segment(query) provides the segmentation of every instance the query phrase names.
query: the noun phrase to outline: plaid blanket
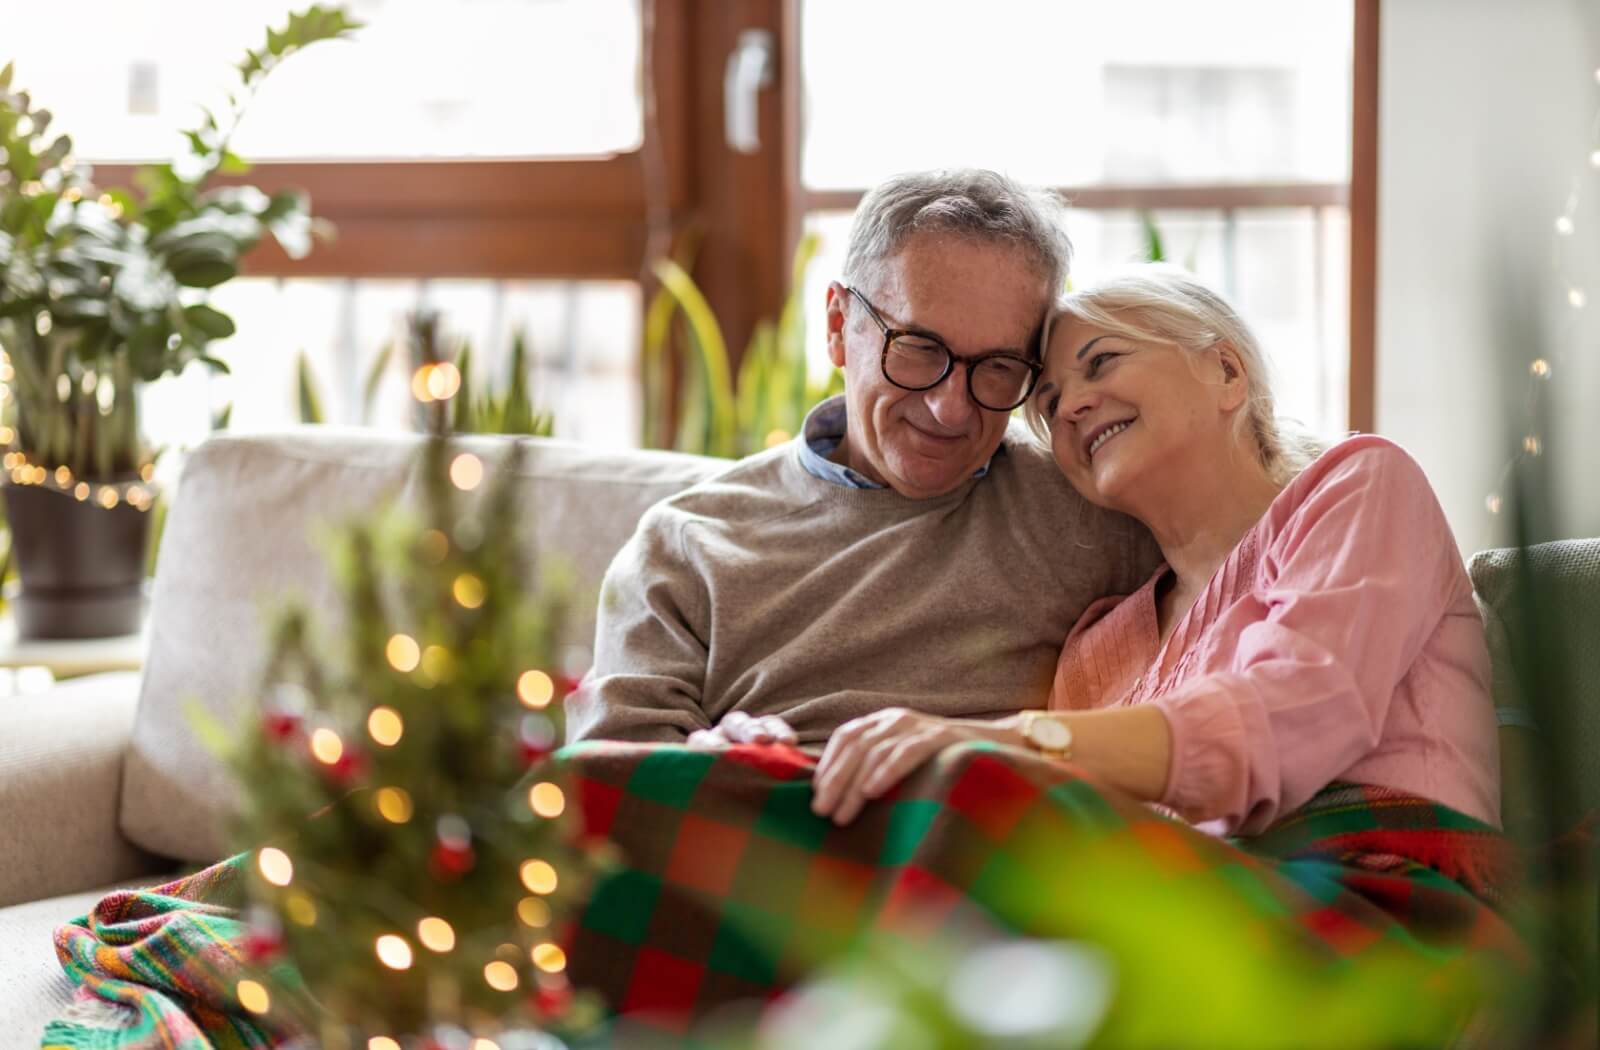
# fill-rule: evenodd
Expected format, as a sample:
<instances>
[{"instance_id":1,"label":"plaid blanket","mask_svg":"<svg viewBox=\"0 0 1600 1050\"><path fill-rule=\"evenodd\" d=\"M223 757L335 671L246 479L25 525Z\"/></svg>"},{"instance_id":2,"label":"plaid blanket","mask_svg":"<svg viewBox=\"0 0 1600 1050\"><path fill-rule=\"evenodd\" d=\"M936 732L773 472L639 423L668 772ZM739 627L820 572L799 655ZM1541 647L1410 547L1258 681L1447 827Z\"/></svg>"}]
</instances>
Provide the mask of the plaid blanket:
<instances>
[{"instance_id":1,"label":"plaid blanket","mask_svg":"<svg viewBox=\"0 0 1600 1050\"><path fill-rule=\"evenodd\" d=\"M978 921L997 931L1102 942L1143 941L1154 969L1163 964L1155 918L1176 908L1204 911L1220 954L1235 930L1254 963L1328 978L1362 971L1393 974L1396 957L1436 968L1483 954L1523 964L1519 941L1494 907L1509 876L1508 851L1499 833L1449 809L1383 789L1336 784L1262 837L1237 843L1215 839L1095 784L1072 769L1016 750L974 744L949 749L843 829L811 814L813 758L788 747L741 746L717 753L590 741L560 753L579 800L585 833L610 837L625 860L599 882L568 938L571 979L600 992L613 1010L657 1033L681 1033L731 1000L768 1000L868 935L930 940ZM125 1024L112 1035L66 1019L47 1030L44 1047L272 1047L285 1038L243 1018L232 989L242 967L233 875L243 862L237 857L187 879L143 893L117 893L57 933L57 950L81 998L123 1003Z\"/></svg>"}]
</instances>

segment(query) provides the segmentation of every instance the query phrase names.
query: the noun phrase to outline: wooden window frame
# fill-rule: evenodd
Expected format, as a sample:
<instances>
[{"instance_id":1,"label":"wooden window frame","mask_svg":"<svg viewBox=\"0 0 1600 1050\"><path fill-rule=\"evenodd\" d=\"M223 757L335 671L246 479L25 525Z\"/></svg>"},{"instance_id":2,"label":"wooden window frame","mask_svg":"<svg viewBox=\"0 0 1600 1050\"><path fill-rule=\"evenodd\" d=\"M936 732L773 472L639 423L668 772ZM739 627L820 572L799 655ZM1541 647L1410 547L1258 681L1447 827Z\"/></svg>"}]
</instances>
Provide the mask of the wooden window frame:
<instances>
[{"instance_id":1,"label":"wooden window frame","mask_svg":"<svg viewBox=\"0 0 1600 1050\"><path fill-rule=\"evenodd\" d=\"M690 230L699 246L694 275L721 321L731 354L737 359L759 319L776 316L789 289L790 262L807 211L853 209L861 191L807 191L800 181L800 0L641 0L644 78L647 82L644 143L634 152L594 159L259 163L246 178L269 191L296 186L310 192L314 214L333 223L338 235L302 260L290 260L274 245L264 245L246 261L246 273L261 276L639 280L650 288L649 264ZM1367 432L1375 422L1379 0L1354 0L1352 164L1349 184L1272 183L1195 186L1092 186L1060 188L1075 207L1093 209L1221 209L1346 206L1350 214L1349 426ZM765 28L777 43L777 81L759 100L760 150L738 154L722 136L723 66L741 31ZM104 185L130 185L133 166L101 164L96 172Z\"/></svg>"}]
</instances>

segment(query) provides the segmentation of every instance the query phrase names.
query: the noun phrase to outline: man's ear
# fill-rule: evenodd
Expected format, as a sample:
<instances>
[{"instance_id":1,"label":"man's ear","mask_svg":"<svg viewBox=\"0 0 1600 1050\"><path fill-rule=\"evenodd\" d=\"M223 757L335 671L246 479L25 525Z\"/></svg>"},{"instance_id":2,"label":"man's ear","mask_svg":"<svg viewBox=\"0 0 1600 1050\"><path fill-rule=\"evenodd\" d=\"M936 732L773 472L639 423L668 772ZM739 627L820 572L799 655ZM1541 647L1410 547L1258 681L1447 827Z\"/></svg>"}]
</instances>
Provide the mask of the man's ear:
<instances>
[{"instance_id":1,"label":"man's ear","mask_svg":"<svg viewBox=\"0 0 1600 1050\"><path fill-rule=\"evenodd\" d=\"M1229 342L1221 342L1216 345L1222 381L1221 399L1220 406L1225 411L1233 411L1246 403L1250 393L1250 379L1244 368L1241 357Z\"/></svg>"},{"instance_id":2,"label":"man's ear","mask_svg":"<svg viewBox=\"0 0 1600 1050\"><path fill-rule=\"evenodd\" d=\"M844 307L848 294L838 281L829 282L826 293L826 338L828 357L835 367L843 368L845 364L845 351L844 330L846 323Z\"/></svg>"}]
</instances>

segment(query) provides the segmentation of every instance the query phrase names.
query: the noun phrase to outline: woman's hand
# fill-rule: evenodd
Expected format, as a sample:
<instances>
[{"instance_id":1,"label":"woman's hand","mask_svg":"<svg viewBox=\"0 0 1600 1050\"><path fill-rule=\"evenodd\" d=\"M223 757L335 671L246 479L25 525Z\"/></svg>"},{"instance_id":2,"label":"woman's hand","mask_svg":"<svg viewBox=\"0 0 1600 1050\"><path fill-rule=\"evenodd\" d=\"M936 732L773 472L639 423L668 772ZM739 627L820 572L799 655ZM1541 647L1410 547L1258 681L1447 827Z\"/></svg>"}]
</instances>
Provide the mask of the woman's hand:
<instances>
[{"instance_id":1,"label":"woman's hand","mask_svg":"<svg viewBox=\"0 0 1600 1050\"><path fill-rule=\"evenodd\" d=\"M1021 742L1012 718L994 722L947 719L902 708L891 708L844 723L829 739L814 777L813 812L843 826L855 818L867 801L881 796L943 748L962 741L987 740L1016 744Z\"/></svg>"}]
</instances>

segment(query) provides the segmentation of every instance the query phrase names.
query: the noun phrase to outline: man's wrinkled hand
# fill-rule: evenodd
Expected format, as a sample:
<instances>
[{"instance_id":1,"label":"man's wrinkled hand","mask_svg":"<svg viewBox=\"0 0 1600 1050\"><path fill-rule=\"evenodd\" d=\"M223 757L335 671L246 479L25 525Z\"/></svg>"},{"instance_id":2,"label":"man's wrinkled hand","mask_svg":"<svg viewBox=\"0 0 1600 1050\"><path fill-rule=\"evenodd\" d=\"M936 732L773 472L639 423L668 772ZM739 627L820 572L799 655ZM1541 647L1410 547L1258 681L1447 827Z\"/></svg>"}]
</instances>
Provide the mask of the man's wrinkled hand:
<instances>
[{"instance_id":1,"label":"man's wrinkled hand","mask_svg":"<svg viewBox=\"0 0 1600 1050\"><path fill-rule=\"evenodd\" d=\"M780 743L794 745L798 739L796 733L782 718L775 716L753 717L743 712L732 711L718 725L710 729L698 730L690 734L686 743L691 748L716 750L743 743L763 744Z\"/></svg>"}]
</instances>

